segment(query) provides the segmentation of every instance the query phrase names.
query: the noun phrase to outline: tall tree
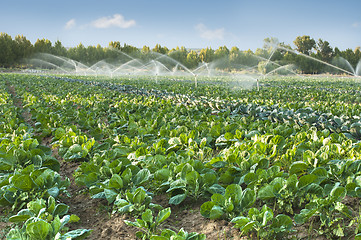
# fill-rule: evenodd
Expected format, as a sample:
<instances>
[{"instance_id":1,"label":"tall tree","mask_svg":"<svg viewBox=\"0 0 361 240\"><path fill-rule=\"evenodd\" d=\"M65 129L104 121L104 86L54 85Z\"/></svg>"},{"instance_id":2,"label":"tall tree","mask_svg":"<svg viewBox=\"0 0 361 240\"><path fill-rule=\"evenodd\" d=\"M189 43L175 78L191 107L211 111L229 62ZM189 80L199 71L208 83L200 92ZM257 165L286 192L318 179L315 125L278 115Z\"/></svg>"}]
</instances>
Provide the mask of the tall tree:
<instances>
[{"instance_id":1,"label":"tall tree","mask_svg":"<svg viewBox=\"0 0 361 240\"><path fill-rule=\"evenodd\" d=\"M301 53L308 55L310 55L312 51L316 46L316 43L314 39L310 38L310 36L305 35L303 36L298 36L294 41L295 46L296 44L296 50Z\"/></svg>"},{"instance_id":2,"label":"tall tree","mask_svg":"<svg viewBox=\"0 0 361 240\"><path fill-rule=\"evenodd\" d=\"M13 51L13 44L12 37L9 35L5 33L1 33L0 36L0 65L3 66L7 67L12 65L14 62L15 58L15 54Z\"/></svg>"},{"instance_id":3,"label":"tall tree","mask_svg":"<svg viewBox=\"0 0 361 240\"><path fill-rule=\"evenodd\" d=\"M34 45L34 52L39 53L52 53L52 44L50 40L46 39L37 39L37 40Z\"/></svg>"},{"instance_id":4,"label":"tall tree","mask_svg":"<svg viewBox=\"0 0 361 240\"><path fill-rule=\"evenodd\" d=\"M67 51L65 47L64 47L60 41L61 40L57 40L54 45L53 50L53 54L57 55L58 56L65 56L67 55Z\"/></svg>"},{"instance_id":5,"label":"tall tree","mask_svg":"<svg viewBox=\"0 0 361 240\"><path fill-rule=\"evenodd\" d=\"M187 57L187 61L186 66L189 68L196 68L198 65L200 61L200 59L196 51L192 50L188 53Z\"/></svg>"},{"instance_id":6,"label":"tall tree","mask_svg":"<svg viewBox=\"0 0 361 240\"><path fill-rule=\"evenodd\" d=\"M241 66L239 66L241 62L241 56L242 54L239 48L235 46L231 48L229 55L229 60L231 68L238 68Z\"/></svg>"},{"instance_id":7,"label":"tall tree","mask_svg":"<svg viewBox=\"0 0 361 240\"><path fill-rule=\"evenodd\" d=\"M330 62L331 61L333 56L334 56L334 52L332 48L330 46L329 42L325 41L324 41L321 39L319 39L317 43L317 49L316 47L317 52L317 56L322 60L328 62Z\"/></svg>"},{"instance_id":8,"label":"tall tree","mask_svg":"<svg viewBox=\"0 0 361 240\"><path fill-rule=\"evenodd\" d=\"M154 52L162 54L167 54L169 51L170 50L166 47L162 47L160 44L156 44L156 46L151 50Z\"/></svg>"},{"instance_id":9,"label":"tall tree","mask_svg":"<svg viewBox=\"0 0 361 240\"><path fill-rule=\"evenodd\" d=\"M202 48L199 54L199 57L202 62L204 62L208 63L213 61L214 59L214 50L212 48L208 48L208 46L206 49Z\"/></svg>"},{"instance_id":10,"label":"tall tree","mask_svg":"<svg viewBox=\"0 0 361 240\"><path fill-rule=\"evenodd\" d=\"M179 62L184 65L187 61L187 58L188 52L186 48L182 46L180 49L178 46L174 49L174 48L169 51L168 56Z\"/></svg>"},{"instance_id":11,"label":"tall tree","mask_svg":"<svg viewBox=\"0 0 361 240\"><path fill-rule=\"evenodd\" d=\"M16 60L18 63L27 58L31 55L33 51L33 47L32 43L28 40L22 35L17 35L14 40L13 45L13 51L15 54Z\"/></svg>"}]
</instances>

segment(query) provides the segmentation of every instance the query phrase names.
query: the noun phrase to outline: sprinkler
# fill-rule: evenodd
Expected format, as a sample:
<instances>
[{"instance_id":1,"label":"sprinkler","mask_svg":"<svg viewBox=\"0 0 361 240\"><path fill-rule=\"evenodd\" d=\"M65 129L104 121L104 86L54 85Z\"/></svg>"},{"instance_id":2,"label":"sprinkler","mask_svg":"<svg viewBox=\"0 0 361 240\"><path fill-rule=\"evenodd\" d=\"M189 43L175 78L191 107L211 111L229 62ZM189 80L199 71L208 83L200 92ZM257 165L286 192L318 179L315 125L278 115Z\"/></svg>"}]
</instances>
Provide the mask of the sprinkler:
<instances>
[{"instance_id":1,"label":"sprinkler","mask_svg":"<svg viewBox=\"0 0 361 240\"><path fill-rule=\"evenodd\" d=\"M256 79L257 83L257 91L259 91L259 82L258 78Z\"/></svg>"}]
</instances>

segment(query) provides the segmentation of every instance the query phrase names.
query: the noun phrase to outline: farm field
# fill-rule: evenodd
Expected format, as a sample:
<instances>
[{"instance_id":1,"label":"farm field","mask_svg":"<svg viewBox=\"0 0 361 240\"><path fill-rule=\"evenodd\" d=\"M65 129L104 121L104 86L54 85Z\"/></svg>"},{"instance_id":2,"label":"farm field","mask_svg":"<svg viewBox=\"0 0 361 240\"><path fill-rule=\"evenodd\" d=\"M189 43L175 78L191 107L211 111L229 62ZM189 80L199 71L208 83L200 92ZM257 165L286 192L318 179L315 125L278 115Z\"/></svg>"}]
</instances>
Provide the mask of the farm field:
<instances>
[{"instance_id":1,"label":"farm field","mask_svg":"<svg viewBox=\"0 0 361 240\"><path fill-rule=\"evenodd\" d=\"M149 76L111 78L90 76L41 75L0 73L0 236L4 239L214 239L361 239L361 91L360 78L324 76L275 76L260 80L259 92L254 81L221 77L199 77L196 88L193 78L160 76L155 79Z\"/></svg>"}]
</instances>

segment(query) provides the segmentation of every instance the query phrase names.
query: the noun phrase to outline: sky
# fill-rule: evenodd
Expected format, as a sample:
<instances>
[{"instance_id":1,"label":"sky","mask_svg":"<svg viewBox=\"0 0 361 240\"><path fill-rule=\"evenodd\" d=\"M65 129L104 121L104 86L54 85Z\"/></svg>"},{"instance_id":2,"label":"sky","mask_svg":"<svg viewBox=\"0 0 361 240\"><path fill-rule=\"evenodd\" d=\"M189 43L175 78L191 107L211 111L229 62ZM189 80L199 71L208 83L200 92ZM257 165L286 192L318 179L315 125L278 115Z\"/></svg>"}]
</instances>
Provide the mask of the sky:
<instances>
[{"instance_id":1,"label":"sky","mask_svg":"<svg viewBox=\"0 0 361 240\"><path fill-rule=\"evenodd\" d=\"M158 43L171 49L180 46L184 46L188 49L209 47L216 49L221 46L231 47L236 46L242 50L263 48L263 39L273 37L294 47L293 42L297 36L308 35L316 41L320 38L329 42L332 47L338 47L341 51L349 48L354 49L361 44L361 0L355 0L244 0L184 0L180 1L164 0L59 0L18 0L14 1L6 0L0 0L0 32L4 32L12 36L23 35L33 43L38 39L47 38L53 43L59 39L65 47L73 47L81 43L85 46L101 44L105 48L110 41L117 41L138 47L146 45L152 48Z\"/></svg>"}]
</instances>

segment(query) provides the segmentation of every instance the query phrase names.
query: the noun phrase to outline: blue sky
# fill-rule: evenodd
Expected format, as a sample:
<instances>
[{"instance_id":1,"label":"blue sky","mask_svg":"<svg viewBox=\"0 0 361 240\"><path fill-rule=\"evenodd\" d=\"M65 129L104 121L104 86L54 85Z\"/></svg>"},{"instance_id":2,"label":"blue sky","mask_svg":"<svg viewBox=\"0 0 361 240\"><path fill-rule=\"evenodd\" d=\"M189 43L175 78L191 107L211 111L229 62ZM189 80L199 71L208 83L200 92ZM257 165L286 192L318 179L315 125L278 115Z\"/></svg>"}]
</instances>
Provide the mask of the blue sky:
<instances>
[{"instance_id":1,"label":"blue sky","mask_svg":"<svg viewBox=\"0 0 361 240\"><path fill-rule=\"evenodd\" d=\"M59 40L67 47L77 46L80 42L86 46L100 44L107 47L110 41L118 41L138 47L145 45L152 47L158 43L169 48L184 46L188 48L201 48L208 47L217 48L224 45L228 47L237 46L242 50L255 49L263 46L263 39L269 37L277 37L279 41L293 46L293 40L298 36L309 35L316 40L320 38L329 41L332 47L338 47L342 50L361 46L361 0L296 0L232 0L218 1L185 0L181 1L161 0L97 0L60 0L54 1L46 0L19 0L15 1L1 0L0 31L10 34L13 38L18 34L25 35L33 44L39 38L46 38L53 42Z\"/></svg>"}]
</instances>

